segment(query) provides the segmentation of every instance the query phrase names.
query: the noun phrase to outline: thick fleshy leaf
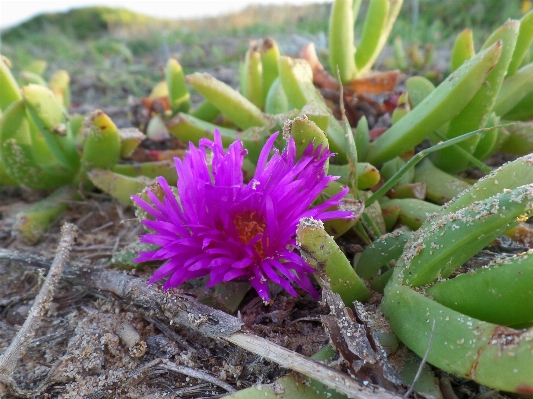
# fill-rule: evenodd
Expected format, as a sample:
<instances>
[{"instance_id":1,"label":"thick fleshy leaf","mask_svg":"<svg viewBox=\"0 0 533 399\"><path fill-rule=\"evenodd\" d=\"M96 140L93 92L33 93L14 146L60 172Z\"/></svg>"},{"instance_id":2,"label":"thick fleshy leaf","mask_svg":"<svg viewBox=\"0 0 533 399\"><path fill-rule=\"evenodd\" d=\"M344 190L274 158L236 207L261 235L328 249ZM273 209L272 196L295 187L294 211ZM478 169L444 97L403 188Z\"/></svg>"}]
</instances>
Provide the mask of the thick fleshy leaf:
<instances>
[{"instance_id":1,"label":"thick fleshy leaf","mask_svg":"<svg viewBox=\"0 0 533 399\"><path fill-rule=\"evenodd\" d=\"M414 147L435 130L448 121L465 107L482 85L487 75L498 61L501 51L502 44L498 42L486 50L478 54L466 63L449 77L416 107L389 129L369 146L369 152L366 160L375 165L379 164L400 155Z\"/></svg>"},{"instance_id":2,"label":"thick fleshy leaf","mask_svg":"<svg viewBox=\"0 0 533 399\"><path fill-rule=\"evenodd\" d=\"M354 38L354 19L352 6L353 0L335 0L332 7L329 24L329 58L331 70L336 77L338 70L340 75L340 79L343 84L348 83L356 77L357 71L356 65L354 57L355 53Z\"/></svg>"},{"instance_id":3,"label":"thick fleshy leaf","mask_svg":"<svg viewBox=\"0 0 533 399\"><path fill-rule=\"evenodd\" d=\"M432 296L434 300L441 304L471 317L506 326L533 324L533 253L527 252L510 258L502 258L493 263L486 268L479 269L436 284L427 290L428 294Z\"/></svg>"},{"instance_id":4,"label":"thick fleshy leaf","mask_svg":"<svg viewBox=\"0 0 533 399\"><path fill-rule=\"evenodd\" d=\"M472 99L461 112L450 120L447 134L448 138L458 137L462 134L484 127L492 110L501 87L514 51L520 25L518 21L509 20L494 32L487 40L483 48L485 49L497 42L502 42L502 50L498 61L487 77L485 82ZM462 156L456 147L450 147L442 150L435 158L434 164L449 173L457 173L466 169L469 165L469 160ZM479 137L474 137L457 145L470 153L473 153L479 141Z\"/></svg>"},{"instance_id":5,"label":"thick fleshy leaf","mask_svg":"<svg viewBox=\"0 0 533 399\"><path fill-rule=\"evenodd\" d=\"M186 81L196 90L205 97L208 101L214 105L226 116L242 129L246 129L253 126L263 126L268 125L269 121L259 108L234 89L210 75L205 73L195 73L186 76Z\"/></svg>"},{"instance_id":6,"label":"thick fleshy leaf","mask_svg":"<svg viewBox=\"0 0 533 399\"><path fill-rule=\"evenodd\" d=\"M340 295L345 305L350 307L355 300L360 301L365 301L369 298L370 294L369 290L357 275L347 259L333 239L323 228L321 223L315 220L309 219L302 219L299 224L297 231L297 241L303 257L316 271L319 283L328 285L331 291Z\"/></svg>"},{"instance_id":7,"label":"thick fleshy leaf","mask_svg":"<svg viewBox=\"0 0 533 399\"><path fill-rule=\"evenodd\" d=\"M430 283L440 277L446 278L456 269L495 238L531 215L533 211L531 204L533 200L533 185L525 185L512 190L506 189L501 193L482 201L476 202L469 206L452 213L437 216L428 220L423 228L414 233L407 245L403 258L407 265L402 275L404 285L413 286L420 286Z\"/></svg>"},{"instance_id":8,"label":"thick fleshy leaf","mask_svg":"<svg viewBox=\"0 0 533 399\"><path fill-rule=\"evenodd\" d=\"M398 284L397 276L406 264L397 266L397 271L387 286L381 308L390 323L391 328L401 341L421 357L426 353L432 333L432 324L435 323L432 342L427 362L448 372L472 379L481 384L506 391L528 394L533 392L533 375L530 370L533 357L530 344L533 339L533 329L525 330L516 330L479 320L450 309L407 287Z\"/></svg>"}]
</instances>

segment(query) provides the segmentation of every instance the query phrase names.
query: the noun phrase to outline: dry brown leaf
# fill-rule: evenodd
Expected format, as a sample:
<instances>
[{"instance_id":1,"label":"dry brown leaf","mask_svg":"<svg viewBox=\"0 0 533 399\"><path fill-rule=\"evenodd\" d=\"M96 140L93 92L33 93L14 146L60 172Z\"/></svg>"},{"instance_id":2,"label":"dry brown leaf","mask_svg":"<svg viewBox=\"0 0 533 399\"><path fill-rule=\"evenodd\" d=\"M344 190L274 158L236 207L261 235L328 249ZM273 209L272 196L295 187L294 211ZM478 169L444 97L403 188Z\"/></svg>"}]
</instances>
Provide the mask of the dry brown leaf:
<instances>
[{"instance_id":1,"label":"dry brown leaf","mask_svg":"<svg viewBox=\"0 0 533 399\"><path fill-rule=\"evenodd\" d=\"M394 70L395 71L380 72L374 73L361 78L356 79L345 85L345 92L357 94L380 94L394 90L395 87L401 75L400 71Z\"/></svg>"}]
</instances>

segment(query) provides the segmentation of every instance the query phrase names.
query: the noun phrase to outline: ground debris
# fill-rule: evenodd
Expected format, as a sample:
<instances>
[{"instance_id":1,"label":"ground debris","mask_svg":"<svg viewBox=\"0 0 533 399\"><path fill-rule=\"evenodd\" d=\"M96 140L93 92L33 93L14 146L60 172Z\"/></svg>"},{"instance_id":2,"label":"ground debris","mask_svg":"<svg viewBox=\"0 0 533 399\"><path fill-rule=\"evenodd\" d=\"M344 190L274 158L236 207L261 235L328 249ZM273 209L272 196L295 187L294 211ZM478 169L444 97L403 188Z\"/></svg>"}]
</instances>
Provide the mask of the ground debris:
<instances>
[{"instance_id":1,"label":"ground debris","mask_svg":"<svg viewBox=\"0 0 533 399\"><path fill-rule=\"evenodd\" d=\"M331 315L322 316L322 320L331 340L332 345L341 355L351 375L360 379L374 384L395 392L404 393L403 382L389 363L385 352L370 325L370 320L364 307L361 303L355 302L355 316L353 311L345 306L339 295L324 288L323 295L331 310Z\"/></svg>"}]
</instances>

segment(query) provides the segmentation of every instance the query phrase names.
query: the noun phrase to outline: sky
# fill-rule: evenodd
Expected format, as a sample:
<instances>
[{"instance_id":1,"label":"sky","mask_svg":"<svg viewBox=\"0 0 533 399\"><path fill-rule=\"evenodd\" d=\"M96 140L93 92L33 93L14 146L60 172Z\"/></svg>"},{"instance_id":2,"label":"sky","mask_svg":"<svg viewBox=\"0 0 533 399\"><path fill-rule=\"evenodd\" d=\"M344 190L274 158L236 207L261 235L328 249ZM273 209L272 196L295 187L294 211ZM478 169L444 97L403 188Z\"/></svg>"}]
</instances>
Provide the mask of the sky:
<instances>
[{"instance_id":1,"label":"sky","mask_svg":"<svg viewBox=\"0 0 533 399\"><path fill-rule=\"evenodd\" d=\"M41 13L66 11L72 8L77 8L87 6L101 5L113 7L121 7L152 16L171 19L213 16L240 10L251 4L282 4L286 3L293 4L314 3L322 0L194 0L176 1L150 0L138 1L116 0L71 0L67 1L49 0L44 1L28 0L0 0L0 30L19 24Z\"/></svg>"}]
</instances>

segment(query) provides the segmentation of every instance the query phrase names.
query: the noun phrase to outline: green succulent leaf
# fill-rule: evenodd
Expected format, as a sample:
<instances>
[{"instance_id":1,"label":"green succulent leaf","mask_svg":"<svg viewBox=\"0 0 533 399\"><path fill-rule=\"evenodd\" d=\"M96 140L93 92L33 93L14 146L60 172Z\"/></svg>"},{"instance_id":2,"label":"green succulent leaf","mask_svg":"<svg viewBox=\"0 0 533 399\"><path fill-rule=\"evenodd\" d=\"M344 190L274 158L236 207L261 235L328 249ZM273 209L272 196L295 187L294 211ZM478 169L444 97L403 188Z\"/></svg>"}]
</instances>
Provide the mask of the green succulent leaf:
<instances>
[{"instance_id":1,"label":"green succulent leaf","mask_svg":"<svg viewBox=\"0 0 533 399\"><path fill-rule=\"evenodd\" d=\"M355 143L357 151L357 157L359 161L366 161L366 157L370 143L369 129L368 122L366 116L363 116L359 121L356 128L355 137Z\"/></svg>"},{"instance_id":2,"label":"green succulent leaf","mask_svg":"<svg viewBox=\"0 0 533 399\"><path fill-rule=\"evenodd\" d=\"M169 59L166 68L166 81L168 88L168 93L170 105L174 113L179 112L187 112L191 106L190 95L186 85L184 73L182 68L178 61L174 59Z\"/></svg>"},{"instance_id":3,"label":"green succulent leaf","mask_svg":"<svg viewBox=\"0 0 533 399\"><path fill-rule=\"evenodd\" d=\"M469 189L472 186L468 183L437 168L429 159L424 159L415 169L413 182L424 182L426 186L426 197L433 202L441 205L447 202L464 191Z\"/></svg>"},{"instance_id":4,"label":"green succulent leaf","mask_svg":"<svg viewBox=\"0 0 533 399\"><path fill-rule=\"evenodd\" d=\"M241 90L244 96L260 109L264 107L265 96L263 94L263 77L262 56L260 52L253 49L249 49L245 56L242 72L242 77Z\"/></svg>"},{"instance_id":5,"label":"green succulent leaf","mask_svg":"<svg viewBox=\"0 0 533 399\"><path fill-rule=\"evenodd\" d=\"M379 45L382 40L382 36L386 34L386 30L389 13L389 9L390 5L389 0L374 0L368 3L368 9L364 20L364 24L360 42L355 53L355 60L356 68L360 74L369 70L381 51L381 47Z\"/></svg>"},{"instance_id":6,"label":"green succulent leaf","mask_svg":"<svg viewBox=\"0 0 533 399\"><path fill-rule=\"evenodd\" d=\"M367 161L375 165L382 163L404 153L418 144L426 137L463 109L474 96L484 82L487 75L499 59L502 45L498 42L486 50L478 54L453 73L415 108L377 139L370 144Z\"/></svg>"},{"instance_id":7,"label":"green succulent leaf","mask_svg":"<svg viewBox=\"0 0 533 399\"><path fill-rule=\"evenodd\" d=\"M449 308L469 316L496 324L508 326L529 324L533 326L533 255L530 251L510 258L500 258L485 268L475 270L448 280L435 284L426 291L437 302Z\"/></svg>"},{"instance_id":8,"label":"green succulent leaf","mask_svg":"<svg viewBox=\"0 0 533 399\"><path fill-rule=\"evenodd\" d=\"M381 178L380 173L374 166L366 162L359 162L356 167L357 179L357 190L366 190L378 184ZM350 184L350 165L339 165L329 164L328 174L332 176L339 176L338 182L346 185Z\"/></svg>"},{"instance_id":9,"label":"green succulent leaf","mask_svg":"<svg viewBox=\"0 0 533 399\"><path fill-rule=\"evenodd\" d=\"M455 212L470 205L476 201L482 201L501 193L504 189L508 190L512 190L524 185L533 184L533 155L527 155L507 163L496 169L486 176L476 182L471 189L463 191L461 194L455 197L442 208L442 213L446 213Z\"/></svg>"},{"instance_id":10,"label":"green succulent leaf","mask_svg":"<svg viewBox=\"0 0 533 399\"><path fill-rule=\"evenodd\" d=\"M520 69L510 77L506 78L502 85L494 106L494 111L497 115L502 116L507 114L525 98L529 96L533 91L533 62Z\"/></svg>"},{"instance_id":11,"label":"green succulent leaf","mask_svg":"<svg viewBox=\"0 0 533 399\"><path fill-rule=\"evenodd\" d=\"M263 41L260 50L261 55L262 71L262 80L263 86L262 91L264 96L266 97L274 81L279 77L278 64L279 59L280 55L280 51L276 43L273 39L268 38Z\"/></svg>"},{"instance_id":12,"label":"green succulent leaf","mask_svg":"<svg viewBox=\"0 0 533 399\"><path fill-rule=\"evenodd\" d=\"M67 71L63 70L59 70L54 73L51 78L49 82L48 86L55 96L57 100L67 111L70 107L70 101L71 96L70 89L70 76Z\"/></svg>"},{"instance_id":13,"label":"green succulent leaf","mask_svg":"<svg viewBox=\"0 0 533 399\"><path fill-rule=\"evenodd\" d=\"M146 137L141 131L136 128L124 128L118 130L121 145L120 148L120 158L129 158L133 153L138 146Z\"/></svg>"},{"instance_id":14,"label":"green succulent leaf","mask_svg":"<svg viewBox=\"0 0 533 399\"><path fill-rule=\"evenodd\" d=\"M358 254L354 259L354 267L358 275L365 280L372 278L381 267L386 265L390 262L399 258L403 252L403 249L412 232L398 230L393 232L383 235L366 247L364 251Z\"/></svg>"},{"instance_id":15,"label":"green succulent leaf","mask_svg":"<svg viewBox=\"0 0 533 399\"><path fill-rule=\"evenodd\" d=\"M34 60L28 65L23 69L25 70L35 74L40 75L42 76L47 66L47 62L43 60Z\"/></svg>"},{"instance_id":16,"label":"green succulent leaf","mask_svg":"<svg viewBox=\"0 0 533 399\"><path fill-rule=\"evenodd\" d=\"M324 107L311 101L305 105L300 112L300 116L305 116L311 121L315 123L322 131L326 131L328 127L329 123L330 117L331 116L328 111L324 109Z\"/></svg>"},{"instance_id":17,"label":"green succulent leaf","mask_svg":"<svg viewBox=\"0 0 533 399\"><path fill-rule=\"evenodd\" d=\"M0 157L0 186L8 186L17 187L21 184L10 175L9 175Z\"/></svg>"},{"instance_id":18,"label":"green succulent leaf","mask_svg":"<svg viewBox=\"0 0 533 399\"><path fill-rule=\"evenodd\" d=\"M501 135L500 131L506 128L500 127L492 130L483 135L479 140L474 152L473 155L476 159L483 160L487 159L491 155L496 151L500 150L498 137ZM485 127L496 127L500 125L500 118L493 111L489 116L486 122Z\"/></svg>"},{"instance_id":19,"label":"green succulent leaf","mask_svg":"<svg viewBox=\"0 0 533 399\"><path fill-rule=\"evenodd\" d=\"M290 102L290 104L298 109L302 109L307 104L311 101L321 106L325 106L323 98L313 84L313 76L311 68L308 62L302 59L295 59L285 56L280 56L278 63L279 76L284 90Z\"/></svg>"},{"instance_id":20,"label":"green succulent leaf","mask_svg":"<svg viewBox=\"0 0 533 399\"><path fill-rule=\"evenodd\" d=\"M109 170L99 169L92 169L87 174L88 177L94 185L103 191L109 194L124 204L128 205L132 204L131 196L140 192L147 186L154 181L144 176L131 177L115 173Z\"/></svg>"},{"instance_id":21,"label":"green succulent leaf","mask_svg":"<svg viewBox=\"0 0 533 399\"><path fill-rule=\"evenodd\" d=\"M401 199L394 199L381 203L381 207L383 211L399 206L398 222L407 226L413 229L418 229L426 220L429 216L440 211L440 206L415 198L405 198Z\"/></svg>"},{"instance_id":22,"label":"green succulent leaf","mask_svg":"<svg viewBox=\"0 0 533 399\"><path fill-rule=\"evenodd\" d=\"M19 75L19 83L24 86L27 85L32 84L36 84L40 85L45 86L47 85L46 81L40 75L27 71L22 71Z\"/></svg>"},{"instance_id":23,"label":"green succulent leaf","mask_svg":"<svg viewBox=\"0 0 533 399\"><path fill-rule=\"evenodd\" d=\"M115 173L131 177L143 176L154 179L160 176L165 178L169 185L176 185L178 176L177 177L176 168L173 162L168 160L166 161L158 161L115 165L111 170Z\"/></svg>"},{"instance_id":24,"label":"green succulent leaf","mask_svg":"<svg viewBox=\"0 0 533 399\"><path fill-rule=\"evenodd\" d=\"M255 126L266 126L269 122L268 118L263 114L259 108L234 89L210 75L205 73L196 73L186 76L186 80L190 85L207 99L211 103L217 107L224 115L238 126L244 129Z\"/></svg>"},{"instance_id":25,"label":"green succulent leaf","mask_svg":"<svg viewBox=\"0 0 533 399\"><path fill-rule=\"evenodd\" d=\"M34 154L34 147L32 140L31 123L27 116L27 111L23 100L19 100L12 104L5 112L0 120L0 157L9 176L21 185L31 188L38 189L53 189L69 183L73 180L74 172L67 170L59 165L52 163L43 165L38 162Z\"/></svg>"},{"instance_id":26,"label":"green succulent leaf","mask_svg":"<svg viewBox=\"0 0 533 399\"><path fill-rule=\"evenodd\" d=\"M118 163L121 151L121 140L118 129L111 119L106 114L99 110L96 110L88 117L84 123L84 133L85 138L81 158L81 167L80 171L82 180L86 179L85 175L89 171L96 168L105 169L110 169Z\"/></svg>"},{"instance_id":27,"label":"green succulent leaf","mask_svg":"<svg viewBox=\"0 0 533 399\"><path fill-rule=\"evenodd\" d=\"M406 251L403 256L406 266L404 270L402 284L410 286L421 286L430 283L440 277L445 278L449 277L454 271L495 238L516 225L533 213L533 208L530 203L533 199L533 185L527 185L510 190L505 188L504 192L484 200L476 202L462 209L428 219L423 228L414 233L406 247Z\"/></svg>"},{"instance_id":28,"label":"green succulent leaf","mask_svg":"<svg viewBox=\"0 0 533 399\"><path fill-rule=\"evenodd\" d=\"M353 0L335 0L331 9L329 28L329 58L332 74L336 77L338 69L340 76L341 83L345 84L355 79L357 72L356 63L354 57L355 52L354 39L354 19L352 6Z\"/></svg>"},{"instance_id":29,"label":"green succulent leaf","mask_svg":"<svg viewBox=\"0 0 533 399\"><path fill-rule=\"evenodd\" d=\"M528 393L528 387L533 386L533 377L530 366L533 359L531 344L533 337L533 329L525 330L516 330L479 320L450 309L413 290L398 283L398 276L406 265L398 265L386 288L381 308L390 323L391 328L401 341L420 356L424 356L428 348L431 335L433 321L435 321L432 344L429 351L428 362L448 372L472 379L481 384L506 391Z\"/></svg>"},{"instance_id":30,"label":"green succulent leaf","mask_svg":"<svg viewBox=\"0 0 533 399\"><path fill-rule=\"evenodd\" d=\"M44 236L48 230L50 225L64 212L68 209L68 202L73 201L79 198L79 194L77 188L72 186L63 186L57 190L51 195L28 208L16 214L15 218L16 220L13 229L17 234L22 236L29 244L33 245L39 242Z\"/></svg>"},{"instance_id":31,"label":"green succulent leaf","mask_svg":"<svg viewBox=\"0 0 533 399\"><path fill-rule=\"evenodd\" d=\"M414 108L420 104L425 99L435 90L435 86L431 81L424 77L420 76L414 76L409 78L406 82L406 86L410 103L412 108Z\"/></svg>"},{"instance_id":32,"label":"green succulent leaf","mask_svg":"<svg viewBox=\"0 0 533 399\"><path fill-rule=\"evenodd\" d=\"M452 50L450 64L450 71L452 72L458 69L462 64L475 55L474 45L473 40L473 34L471 29L464 29L457 37L454 43Z\"/></svg>"},{"instance_id":33,"label":"green succulent leaf","mask_svg":"<svg viewBox=\"0 0 533 399\"><path fill-rule=\"evenodd\" d=\"M332 210L336 210L341 209L345 211L352 211L353 219L341 219L326 221L324 224L324 228L326 232L336 238L340 237L354 226L364 210L364 206L361 201L356 201L354 195L351 191L342 199L342 205L329 209ZM315 202L318 205L343 190L346 186L335 181L329 183L328 187L323 190Z\"/></svg>"},{"instance_id":34,"label":"green succulent leaf","mask_svg":"<svg viewBox=\"0 0 533 399\"><path fill-rule=\"evenodd\" d=\"M278 114L287 112L290 110L290 106L288 98L284 90L279 77L277 77L272 83L269 88L266 98L265 103L265 112L269 114Z\"/></svg>"},{"instance_id":35,"label":"green succulent leaf","mask_svg":"<svg viewBox=\"0 0 533 399\"><path fill-rule=\"evenodd\" d=\"M388 9L385 27L381 31L378 37L378 40L373 49L374 49L371 56L364 66L360 66L360 64L357 60L357 54L361 49L362 44L364 49L363 38L357 49L356 56L356 64L359 69L358 72L359 75L364 75L371 69L377 58L380 54L388 39L391 31L398 16L403 4L403 0L388 0L388 6L384 6ZM374 14L378 19L384 8L376 9L375 15L374 13L370 14L370 8L367 18ZM379 7L380 6L373 6L374 1L369 3L374 7ZM365 20L365 28L367 22ZM372 28L369 25L369 30Z\"/></svg>"},{"instance_id":36,"label":"green succulent leaf","mask_svg":"<svg viewBox=\"0 0 533 399\"><path fill-rule=\"evenodd\" d=\"M357 275L347 259L335 242L333 238L324 230L321 223L312 219L305 218L300 221L297 230L297 242L300 248L302 255L309 265L316 270L316 275L320 284L325 284L335 293L339 294L346 306L351 307L354 300L363 302L369 298L370 294L369 290Z\"/></svg>"},{"instance_id":37,"label":"green succulent leaf","mask_svg":"<svg viewBox=\"0 0 533 399\"><path fill-rule=\"evenodd\" d=\"M286 129L294 139L296 147L296 159L300 159L311 142L315 148L321 145L322 150L329 148L328 141L324 132L314 123L305 116L303 117L298 117L286 123L284 130ZM328 168L329 162L326 162L325 167L326 174Z\"/></svg>"},{"instance_id":38,"label":"green succulent leaf","mask_svg":"<svg viewBox=\"0 0 533 399\"><path fill-rule=\"evenodd\" d=\"M409 102L408 92L404 92L398 99L398 101L397 105L392 114L391 119L392 124L396 123L408 113L411 109Z\"/></svg>"},{"instance_id":39,"label":"green succulent leaf","mask_svg":"<svg viewBox=\"0 0 533 399\"><path fill-rule=\"evenodd\" d=\"M395 174L399 172L406 163L404 160L399 157L396 157L388 161L383 164L380 170L380 173L384 180L387 181L391 179ZM415 174L414 169L410 169L400 178L396 184L398 185L411 183Z\"/></svg>"},{"instance_id":40,"label":"green succulent leaf","mask_svg":"<svg viewBox=\"0 0 533 399\"><path fill-rule=\"evenodd\" d=\"M401 70L406 70L408 66L408 61L407 56L403 42L400 35L399 37L399 35L395 37L393 44L394 58L396 65L396 67L400 69Z\"/></svg>"},{"instance_id":41,"label":"green succulent leaf","mask_svg":"<svg viewBox=\"0 0 533 399\"><path fill-rule=\"evenodd\" d=\"M196 146L201 138L205 138L214 139L214 130L218 130L221 134L222 141L224 146L227 146L236 140L238 134L237 130L220 126L207 122L185 113L178 113L175 117L171 119L167 125L168 131L173 135L185 143L193 142Z\"/></svg>"},{"instance_id":42,"label":"green succulent leaf","mask_svg":"<svg viewBox=\"0 0 533 399\"><path fill-rule=\"evenodd\" d=\"M518 155L526 155L533 152L533 121L529 121L525 122L516 122L511 125L506 127L506 130L510 133L509 137L501 147L501 151L506 153Z\"/></svg>"},{"instance_id":43,"label":"green succulent leaf","mask_svg":"<svg viewBox=\"0 0 533 399\"><path fill-rule=\"evenodd\" d=\"M305 60L295 59L283 56L279 60L279 72L282 85L291 105L301 109L311 102L322 108L328 113L327 108L322 97L313 84L311 68ZM337 154L334 159L345 164L347 151L345 134L343 129L339 122L334 116L330 114L328 126L325 131L331 151Z\"/></svg>"},{"instance_id":44,"label":"green succulent leaf","mask_svg":"<svg viewBox=\"0 0 533 399\"><path fill-rule=\"evenodd\" d=\"M514 121L528 121L533 119L533 90L527 94L510 110L501 118Z\"/></svg>"},{"instance_id":45,"label":"green succulent leaf","mask_svg":"<svg viewBox=\"0 0 533 399\"><path fill-rule=\"evenodd\" d=\"M192 116L201 120L208 122L212 122L216 119L219 114L220 116L220 110L214 105L207 100L203 100L196 108L189 113Z\"/></svg>"},{"instance_id":46,"label":"green succulent leaf","mask_svg":"<svg viewBox=\"0 0 533 399\"><path fill-rule=\"evenodd\" d=\"M13 103L21 99L20 89L6 62L8 62L8 60L0 56L0 86L2 89L0 95L0 111L4 111Z\"/></svg>"},{"instance_id":47,"label":"green succulent leaf","mask_svg":"<svg viewBox=\"0 0 533 399\"><path fill-rule=\"evenodd\" d=\"M22 93L25 104L32 118L39 129L45 140L47 145L54 156L63 167L76 171L79 167L80 162L72 132L70 130L67 121L63 105L57 99L51 90L45 87L37 85L30 85L22 88Z\"/></svg>"},{"instance_id":48,"label":"green succulent leaf","mask_svg":"<svg viewBox=\"0 0 533 399\"><path fill-rule=\"evenodd\" d=\"M490 36L483 47L485 49L501 40L502 50L498 61L487 77L485 82L480 88L472 99L461 112L450 120L447 134L448 138L458 137L462 134L484 127L491 112L501 87L514 51L520 25L518 21L509 20ZM442 150L434 160L435 165L449 173L458 173L468 168L469 160L461 155L455 146ZM479 137L473 137L457 145L472 154L479 141Z\"/></svg>"},{"instance_id":49,"label":"green succulent leaf","mask_svg":"<svg viewBox=\"0 0 533 399\"><path fill-rule=\"evenodd\" d=\"M520 19L520 28L515 50L508 68L507 76L513 75L519 68L527 54L531 45L533 42L533 11L530 11Z\"/></svg>"}]
</instances>

